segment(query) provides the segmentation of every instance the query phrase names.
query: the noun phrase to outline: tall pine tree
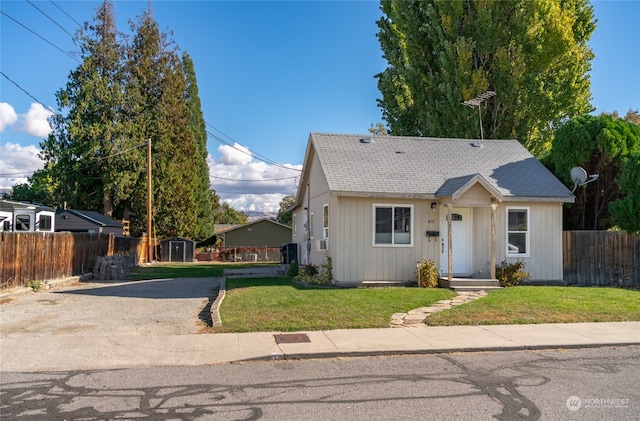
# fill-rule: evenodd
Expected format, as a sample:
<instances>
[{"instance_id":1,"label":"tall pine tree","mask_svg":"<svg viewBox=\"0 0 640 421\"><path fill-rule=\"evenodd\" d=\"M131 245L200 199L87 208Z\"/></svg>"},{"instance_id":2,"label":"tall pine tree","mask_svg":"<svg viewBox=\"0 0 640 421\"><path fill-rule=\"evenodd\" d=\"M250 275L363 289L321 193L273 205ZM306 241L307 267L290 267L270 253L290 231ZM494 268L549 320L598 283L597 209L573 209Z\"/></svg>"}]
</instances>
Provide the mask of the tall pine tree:
<instances>
[{"instance_id":1,"label":"tall pine tree","mask_svg":"<svg viewBox=\"0 0 640 421\"><path fill-rule=\"evenodd\" d=\"M155 235L166 238L176 236L199 239L213 235L213 212L208 180L206 140L193 63L189 57L182 62L176 45L167 35L159 30L150 9L137 18L131 25L133 36L127 44L116 30L112 4L107 0L99 7L92 25L86 24L79 37L83 57L82 64L70 74L68 84L57 93L58 106L66 113L57 114L53 120L54 131L42 145L46 174L60 203L66 202L74 208L101 212L114 217L131 219L131 234L139 235L146 230L147 219L146 205L147 201L146 144L151 139L152 149L153 200Z\"/></svg>"},{"instance_id":2,"label":"tall pine tree","mask_svg":"<svg viewBox=\"0 0 640 421\"><path fill-rule=\"evenodd\" d=\"M185 52L182 56L182 66L186 81L186 88L185 99L190 112L189 127L193 135L197 155L195 163L196 190L197 220L198 221L194 235L194 239L199 240L203 240L210 237L214 233L212 203L210 189L209 169L207 163L208 153L206 147L207 137L206 126L202 111L194 64L189 54Z\"/></svg>"}]
</instances>

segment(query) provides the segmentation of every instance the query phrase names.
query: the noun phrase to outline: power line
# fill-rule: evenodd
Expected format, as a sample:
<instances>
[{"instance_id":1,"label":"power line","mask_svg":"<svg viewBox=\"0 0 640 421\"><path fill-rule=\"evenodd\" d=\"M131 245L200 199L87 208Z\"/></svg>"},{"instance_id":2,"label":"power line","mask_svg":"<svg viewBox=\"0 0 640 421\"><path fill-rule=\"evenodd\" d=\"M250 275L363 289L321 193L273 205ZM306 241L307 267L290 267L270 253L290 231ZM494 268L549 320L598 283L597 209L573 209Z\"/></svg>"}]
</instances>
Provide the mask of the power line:
<instances>
[{"instance_id":1,"label":"power line","mask_svg":"<svg viewBox=\"0 0 640 421\"><path fill-rule=\"evenodd\" d=\"M74 37L74 36L68 32L65 28L52 18L39 8L33 3L29 0L27 0L27 4L28 3L46 17L50 20L61 29L68 35L72 38L73 41Z\"/></svg>"},{"instance_id":2,"label":"power line","mask_svg":"<svg viewBox=\"0 0 640 421\"><path fill-rule=\"evenodd\" d=\"M26 90L16 82L6 75L4 72L0 71L0 74L13 84L27 95L46 109L50 111L54 114L58 114L50 107L49 107L45 105Z\"/></svg>"},{"instance_id":3,"label":"power line","mask_svg":"<svg viewBox=\"0 0 640 421\"><path fill-rule=\"evenodd\" d=\"M229 181L244 182L266 182L279 181L286 180L295 179L299 178L297 176L289 177L285 177L273 179L237 179L227 178L210 175L209 177L212 178Z\"/></svg>"},{"instance_id":4,"label":"power line","mask_svg":"<svg viewBox=\"0 0 640 421\"><path fill-rule=\"evenodd\" d=\"M237 147L214 134L206 130L207 135L217 141L231 147L232 148L251 157L259 160L274 166L294 171L301 172L301 170L280 164L268 158L261 156L261 155L251 151L247 152L247 151ZM237 143L239 143L227 135L225 136ZM207 126L208 125L215 128L215 127L206 122ZM216 129L221 133L218 129Z\"/></svg>"},{"instance_id":5,"label":"power line","mask_svg":"<svg viewBox=\"0 0 640 421\"><path fill-rule=\"evenodd\" d=\"M0 11L1 14L5 16L24 28L44 41L68 56L74 60L80 63L82 62L77 58L73 56L59 47L54 44L28 27L20 22L3 11Z\"/></svg>"},{"instance_id":6,"label":"power line","mask_svg":"<svg viewBox=\"0 0 640 421\"><path fill-rule=\"evenodd\" d=\"M58 5L52 0L50 0L51 3L63 13L73 21L81 28L82 28L82 24L81 24L78 22L71 16Z\"/></svg>"},{"instance_id":7,"label":"power line","mask_svg":"<svg viewBox=\"0 0 640 421\"><path fill-rule=\"evenodd\" d=\"M105 157L101 157L97 158L97 161L100 161L111 158L113 157L129 151L135 149L148 145L147 144L146 140L145 142L135 146L130 147L124 150L122 150L111 155Z\"/></svg>"}]
</instances>

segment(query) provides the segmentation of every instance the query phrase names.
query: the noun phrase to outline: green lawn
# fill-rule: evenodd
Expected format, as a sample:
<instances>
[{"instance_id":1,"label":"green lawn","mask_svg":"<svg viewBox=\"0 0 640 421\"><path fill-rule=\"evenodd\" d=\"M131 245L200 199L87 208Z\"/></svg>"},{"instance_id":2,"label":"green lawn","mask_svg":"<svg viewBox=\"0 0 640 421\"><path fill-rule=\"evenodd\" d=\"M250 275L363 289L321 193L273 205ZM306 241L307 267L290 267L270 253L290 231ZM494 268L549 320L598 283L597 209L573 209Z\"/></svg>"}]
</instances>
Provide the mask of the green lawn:
<instances>
[{"instance_id":1,"label":"green lawn","mask_svg":"<svg viewBox=\"0 0 640 421\"><path fill-rule=\"evenodd\" d=\"M487 297L429 316L426 320L427 324L435 326L466 325L511 324L599 322L640 321L640 291L611 288L545 287L538 286L519 286L491 292Z\"/></svg>"},{"instance_id":2,"label":"green lawn","mask_svg":"<svg viewBox=\"0 0 640 421\"><path fill-rule=\"evenodd\" d=\"M227 292L220 309L220 313L223 325L209 331L216 332L290 331L371 328L388 327L392 314L429 305L437 301L454 297L454 292L444 289L404 288L331 289L300 286L287 278L248 278L242 279L226 280Z\"/></svg>"},{"instance_id":3,"label":"green lawn","mask_svg":"<svg viewBox=\"0 0 640 421\"><path fill-rule=\"evenodd\" d=\"M130 280L145 280L154 279L204 277L220 277L225 269L240 268L245 268L255 266L251 264L245 264L218 262L209 262L207 263L190 263L156 264L148 266L144 265L132 268L128 278Z\"/></svg>"},{"instance_id":4,"label":"green lawn","mask_svg":"<svg viewBox=\"0 0 640 421\"><path fill-rule=\"evenodd\" d=\"M286 331L344 329L388 327L392 314L430 305L437 301L450 298L455 294L447 289L402 288L326 289L300 286L287 278L248 278L227 280L227 293L220 310L223 326L207 330L213 332ZM513 324L626 321L640 321L640 290L629 290L613 288L518 286L492 292L484 298L429 316L426 320L427 324L435 326L464 325ZM128 279L139 280L184 277L219 277L228 268L252 267L252 264L215 263L161 264L133 268Z\"/></svg>"}]
</instances>

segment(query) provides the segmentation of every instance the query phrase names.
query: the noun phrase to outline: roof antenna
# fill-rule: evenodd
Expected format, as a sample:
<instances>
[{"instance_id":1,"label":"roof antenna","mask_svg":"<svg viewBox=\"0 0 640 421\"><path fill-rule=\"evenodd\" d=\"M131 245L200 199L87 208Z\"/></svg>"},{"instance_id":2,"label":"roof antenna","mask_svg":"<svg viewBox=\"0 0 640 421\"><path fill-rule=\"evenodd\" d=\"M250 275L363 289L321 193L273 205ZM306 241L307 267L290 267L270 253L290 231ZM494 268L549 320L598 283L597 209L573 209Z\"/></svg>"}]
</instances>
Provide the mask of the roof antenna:
<instances>
[{"instance_id":1,"label":"roof antenna","mask_svg":"<svg viewBox=\"0 0 640 421\"><path fill-rule=\"evenodd\" d=\"M485 92L472 99L464 101L462 104L472 107L476 106L478 107L479 119L480 128L481 140L483 140L483 130L481 116L481 105L483 102L496 95L496 91L485 91ZM481 144L474 142L473 146L480 146Z\"/></svg>"},{"instance_id":2,"label":"roof antenna","mask_svg":"<svg viewBox=\"0 0 640 421\"><path fill-rule=\"evenodd\" d=\"M574 187L571 193L574 193L578 186L583 186L597 180L599 178L599 174L594 174L587 176L587 172L581 167L573 167L570 172L570 177L574 183Z\"/></svg>"}]
</instances>

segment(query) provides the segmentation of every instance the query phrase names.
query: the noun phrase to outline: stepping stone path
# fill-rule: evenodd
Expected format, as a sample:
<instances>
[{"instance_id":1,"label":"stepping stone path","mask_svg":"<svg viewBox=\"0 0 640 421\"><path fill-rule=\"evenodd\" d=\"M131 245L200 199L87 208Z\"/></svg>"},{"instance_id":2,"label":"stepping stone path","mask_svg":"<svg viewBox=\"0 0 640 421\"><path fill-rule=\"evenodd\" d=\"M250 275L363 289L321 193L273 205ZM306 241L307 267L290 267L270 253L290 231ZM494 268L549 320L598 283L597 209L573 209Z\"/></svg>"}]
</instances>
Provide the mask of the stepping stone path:
<instances>
[{"instance_id":1,"label":"stepping stone path","mask_svg":"<svg viewBox=\"0 0 640 421\"><path fill-rule=\"evenodd\" d=\"M456 291L457 295L451 299L438 301L430 306L411 310L407 313L396 313L392 315L392 319L390 323L390 327L416 327L425 326L424 321L430 314L449 309L456 306L467 303L486 296L488 292L484 290L479 290L477 291Z\"/></svg>"}]
</instances>

